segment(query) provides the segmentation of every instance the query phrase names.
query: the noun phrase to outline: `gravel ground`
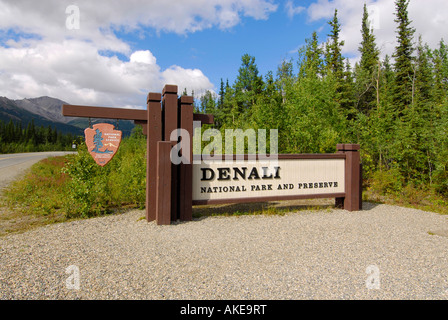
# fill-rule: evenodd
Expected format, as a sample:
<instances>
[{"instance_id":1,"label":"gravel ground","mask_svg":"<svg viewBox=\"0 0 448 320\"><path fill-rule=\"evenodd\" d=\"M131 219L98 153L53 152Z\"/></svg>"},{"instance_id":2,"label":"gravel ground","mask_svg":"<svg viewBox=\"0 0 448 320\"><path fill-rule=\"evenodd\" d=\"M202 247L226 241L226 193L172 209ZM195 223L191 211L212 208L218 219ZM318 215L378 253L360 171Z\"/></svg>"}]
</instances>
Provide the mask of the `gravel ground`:
<instances>
[{"instance_id":1,"label":"gravel ground","mask_svg":"<svg viewBox=\"0 0 448 320\"><path fill-rule=\"evenodd\" d=\"M349 212L342 210L305 211L273 216L208 217L186 223L177 223L170 226L158 226L143 219L144 211L131 211L124 214L52 225L22 233L0 237L0 299L7 299L273 299L448 299L448 217L422 211L393 206L364 203L365 211ZM73 288L76 271L76 267L79 272L79 290ZM366 283L369 278L379 281ZM66 270L69 266L77 266L73 269Z\"/></svg>"}]
</instances>

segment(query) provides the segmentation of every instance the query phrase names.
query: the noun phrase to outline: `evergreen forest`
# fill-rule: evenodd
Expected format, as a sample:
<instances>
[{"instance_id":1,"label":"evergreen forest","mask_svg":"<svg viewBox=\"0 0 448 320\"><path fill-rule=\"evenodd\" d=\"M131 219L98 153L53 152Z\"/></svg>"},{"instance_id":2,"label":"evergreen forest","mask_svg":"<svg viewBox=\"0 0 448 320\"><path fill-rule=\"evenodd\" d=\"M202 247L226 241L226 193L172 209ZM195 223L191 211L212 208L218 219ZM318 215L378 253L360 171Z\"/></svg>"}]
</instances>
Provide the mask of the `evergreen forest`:
<instances>
[{"instance_id":1,"label":"evergreen forest","mask_svg":"<svg viewBox=\"0 0 448 320\"><path fill-rule=\"evenodd\" d=\"M35 125L34 120L32 120L25 126L20 122L13 122L11 119L7 124L0 120L0 154L5 153L33 152L50 151L63 151L72 150L72 144L79 144L81 140L70 133L65 134L60 132L55 128L50 125L48 127L38 126Z\"/></svg>"},{"instance_id":2,"label":"evergreen forest","mask_svg":"<svg viewBox=\"0 0 448 320\"><path fill-rule=\"evenodd\" d=\"M314 31L299 51L297 60L283 61L276 71L261 76L254 56L244 53L235 83L221 79L219 94L207 91L196 104L197 111L215 114L215 128L221 130L224 137L225 129L237 128L246 129L278 129L278 153L318 153L335 152L337 143L360 143L364 178L381 186L381 192L399 192L408 185L418 189L433 190L439 194L448 195L448 47L443 38L436 47L429 47L413 27L408 14L409 0L395 0L396 47L392 56L386 55L382 59L373 28L369 25L368 11L366 5L360 22L361 42L359 46L360 60L353 67L341 53L344 43L340 38L341 27L336 9L332 19L328 21L330 32L323 43Z\"/></svg>"}]
</instances>

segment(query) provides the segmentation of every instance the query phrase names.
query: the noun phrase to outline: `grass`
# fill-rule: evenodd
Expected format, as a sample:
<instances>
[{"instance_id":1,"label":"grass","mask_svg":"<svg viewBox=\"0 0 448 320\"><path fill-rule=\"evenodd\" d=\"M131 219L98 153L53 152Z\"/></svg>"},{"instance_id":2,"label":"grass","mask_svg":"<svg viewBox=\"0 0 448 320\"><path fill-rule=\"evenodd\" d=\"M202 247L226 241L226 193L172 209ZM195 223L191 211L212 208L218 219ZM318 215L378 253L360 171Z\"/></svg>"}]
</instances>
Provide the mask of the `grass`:
<instances>
[{"instance_id":1,"label":"grass","mask_svg":"<svg viewBox=\"0 0 448 320\"><path fill-rule=\"evenodd\" d=\"M425 211L435 212L444 215L448 215L448 200L430 189L424 188L419 188L409 185L400 190L392 193L385 194L369 188L363 192L363 201L388 204L417 209Z\"/></svg>"},{"instance_id":2,"label":"grass","mask_svg":"<svg viewBox=\"0 0 448 320\"><path fill-rule=\"evenodd\" d=\"M56 215L60 214L60 210L64 205L64 197L67 191L66 190L67 175L61 172L66 162L66 157L52 157L41 161L33 165L30 170L23 179L13 182L5 192L5 197L9 206L18 209L24 209L43 216Z\"/></svg>"},{"instance_id":3,"label":"grass","mask_svg":"<svg viewBox=\"0 0 448 320\"><path fill-rule=\"evenodd\" d=\"M64 156L62 157L52 157L42 160L31 167L26 173L23 178L13 182L5 189L0 197L0 236L12 233L20 233L34 228L56 223L71 221L88 217L75 216L67 214L67 206L73 205L70 200L69 194L70 190L69 183L71 179L63 170L67 163L70 156ZM117 213L127 209L135 208L135 206L124 204L122 208L111 208L106 212Z\"/></svg>"}]
</instances>

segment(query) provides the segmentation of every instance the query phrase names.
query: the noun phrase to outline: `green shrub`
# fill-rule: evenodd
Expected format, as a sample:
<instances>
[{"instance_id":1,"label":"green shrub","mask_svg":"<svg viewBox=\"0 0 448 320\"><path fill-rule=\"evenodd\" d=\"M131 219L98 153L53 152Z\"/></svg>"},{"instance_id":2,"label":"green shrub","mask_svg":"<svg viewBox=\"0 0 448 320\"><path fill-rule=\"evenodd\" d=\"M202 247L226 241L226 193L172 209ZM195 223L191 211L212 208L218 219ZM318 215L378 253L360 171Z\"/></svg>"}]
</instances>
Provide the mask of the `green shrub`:
<instances>
[{"instance_id":1,"label":"green shrub","mask_svg":"<svg viewBox=\"0 0 448 320\"><path fill-rule=\"evenodd\" d=\"M113 208L125 205L130 205L141 208L144 207L145 202L146 172L146 141L144 136L137 131L130 137L123 140L119 149L114 157L106 166L102 167L97 165L89 153L85 144L81 144L76 155L70 156L63 171L71 178L67 185L69 191L68 200L65 204L65 208L66 212L69 217L87 217L107 213Z\"/></svg>"},{"instance_id":2,"label":"green shrub","mask_svg":"<svg viewBox=\"0 0 448 320\"><path fill-rule=\"evenodd\" d=\"M435 190L442 195L447 196L448 196L448 163L446 159L445 160L447 164L445 165L439 165L436 169L435 173L434 174L434 180Z\"/></svg>"},{"instance_id":3,"label":"green shrub","mask_svg":"<svg viewBox=\"0 0 448 320\"><path fill-rule=\"evenodd\" d=\"M97 195L94 189L95 185L100 182L98 178L100 176L98 172L99 170L96 164L91 157L87 150L85 144L79 145L78 154L69 156L66 166L63 168L63 172L67 174L71 178L67 185L68 189L68 196L64 208L68 217L79 216L86 217L92 215L92 208L97 199Z\"/></svg>"},{"instance_id":4,"label":"green shrub","mask_svg":"<svg viewBox=\"0 0 448 320\"><path fill-rule=\"evenodd\" d=\"M370 188L373 192L381 195L394 194L398 194L402 190L404 183L404 179L398 169L393 168L386 171L377 171L372 173L372 177L369 182Z\"/></svg>"}]
</instances>

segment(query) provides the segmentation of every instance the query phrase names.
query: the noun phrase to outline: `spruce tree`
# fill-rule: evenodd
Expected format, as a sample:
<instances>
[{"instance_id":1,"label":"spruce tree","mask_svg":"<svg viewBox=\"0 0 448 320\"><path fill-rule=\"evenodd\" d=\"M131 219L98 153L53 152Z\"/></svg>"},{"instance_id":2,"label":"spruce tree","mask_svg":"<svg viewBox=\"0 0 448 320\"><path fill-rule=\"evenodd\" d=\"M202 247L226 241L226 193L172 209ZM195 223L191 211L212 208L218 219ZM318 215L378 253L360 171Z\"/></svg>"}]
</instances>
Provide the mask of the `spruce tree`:
<instances>
[{"instance_id":1,"label":"spruce tree","mask_svg":"<svg viewBox=\"0 0 448 320\"><path fill-rule=\"evenodd\" d=\"M393 68L390 57L387 53L382 63L380 83L381 90L380 91L382 94L382 99L388 98L386 99L391 100L392 94L394 91L395 78L395 74L393 70Z\"/></svg>"},{"instance_id":2,"label":"spruce tree","mask_svg":"<svg viewBox=\"0 0 448 320\"><path fill-rule=\"evenodd\" d=\"M235 95L235 90L229 85L229 81L227 78L224 93L223 104L221 110L220 108L219 117L215 122L219 128L223 129L227 127L233 127L235 121L235 117L237 114L235 104L236 106Z\"/></svg>"},{"instance_id":3,"label":"spruce tree","mask_svg":"<svg viewBox=\"0 0 448 320\"><path fill-rule=\"evenodd\" d=\"M379 51L376 45L375 38L373 31L370 27L369 22L369 18L366 4L364 4L364 11L362 21L362 26L361 30L362 36L362 41L358 49L361 54L361 58L356 73L357 73L356 78L357 90L356 94L357 98L357 109L367 115L373 107L377 104L378 98L378 92L379 78L378 74L379 62Z\"/></svg>"},{"instance_id":4,"label":"spruce tree","mask_svg":"<svg viewBox=\"0 0 448 320\"><path fill-rule=\"evenodd\" d=\"M430 54L430 50L427 45L423 45L421 35L419 38L417 49L417 54L415 70L415 82L413 86L414 88L414 99L420 106L425 105L432 102L433 97L432 96L434 84L433 81L433 74L432 65L429 58Z\"/></svg>"},{"instance_id":5,"label":"spruce tree","mask_svg":"<svg viewBox=\"0 0 448 320\"><path fill-rule=\"evenodd\" d=\"M373 31L370 26L368 13L366 4L364 4L361 33L362 35L362 41L360 46L358 49L361 54L360 67L370 73L374 72L377 66L379 58L379 51L376 45L375 38Z\"/></svg>"},{"instance_id":6,"label":"spruce tree","mask_svg":"<svg viewBox=\"0 0 448 320\"><path fill-rule=\"evenodd\" d=\"M313 31L311 39L305 39L306 45L299 50L299 55L301 56L301 60L299 63L299 78L308 77L306 76L314 77L323 76L323 58L322 60L323 50L319 45L317 31Z\"/></svg>"},{"instance_id":7,"label":"spruce tree","mask_svg":"<svg viewBox=\"0 0 448 320\"><path fill-rule=\"evenodd\" d=\"M434 77L433 96L437 104L442 104L444 100L447 96L448 88L448 46L445 44L443 38L439 44L439 48L431 51L429 53L432 63L434 67Z\"/></svg>"},{"instance_id":8,"label":"spruce tree","mask_svg":"<svg viewBox=\"0 0 448 320\"><path fill-rule=\"evenodd\" d=\"M337 14L337 9L335 9L334 15L332 20L327 23L331 26L331 33L328 35L330 38L326 48L326 58L327 66L334 76L336 80L341 81L344 77L344 59L341 52L345 41L340 41L340 25Z\"/></svg>"},{"instance_id":9,"label":"spruce tree","mask_svg":"<svg viewBox=\"0 0 448 320\"><path fill-rule=\"evenodd\" d=\"M333 83L335 90L334 99L344 111L346 117L351 118L353 117L353 96L352 92L353 85L351 82L351 77L350 70L347 71L345 59L342 55L342 48L345 42L340 40L341 27L338 18L338 10L335 8L333 19L328 22L331 27L331 31L329 35L329 40L327 41L325 54L327 74L329 76L329 80Z\"/></svg>"},{"instance_id":10,"label":"spruce tree","mask_svg":"<svg viewBox=\"0 0 448 320\"><path fill-rule=\"evenodd\" d=\"M223 105L224 101L224 98L225 92L223 79L221 77L220 82L220 87L219 96L218 105L218 109L221 109Z\"/></svg>"},{"instance_id":11,"label":"spruce tree","mask_svg":"<svg viewBox=\"0 0 448 320\"><path fill-rule=\"evenodd\" d=\"M393 56L395 59L395 86L394 101L398 110L402 110L409 106L412 102L412 83L414 78L413 57L414 48L413 41L413 37L416 30L410 26L412 22L409 18L408 11L409 0L396 0L395 4L396 8L396 17L395 22L398 23L397 34L397 41L398 43Z\"/></svg>"},{"instance_id":12,"label":"spruce tree","mask_svg":"<svg viewBox=\"0 0 448 320\"><path fill-rule=\"evenodd\" d=\"M262 91L263 86L263 82L262 78L259 74L258 68L255 62L255 57L251 56L248 54L244 54L242 57L242 64L239 69L237 79L234 85L235 91L235 95L236 101L238 105L238 113L241 113L250 110L251 106L255 103L259 95Z\"/></svg>"},{"instance_id":13,"label":"spruce tree","mask_svg":"<svg viewBox=\"0 0 448 320\"><path fill-rule=\"evenodd\" d=\"M350 64L347 59L344 71L344 77L342 81L341 96L340 104L343 109L346 116L349 120L354 118L356 111L354 107L355 103L355 85L353 75Z\"/></svg>"}]
</instances>

